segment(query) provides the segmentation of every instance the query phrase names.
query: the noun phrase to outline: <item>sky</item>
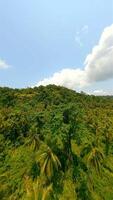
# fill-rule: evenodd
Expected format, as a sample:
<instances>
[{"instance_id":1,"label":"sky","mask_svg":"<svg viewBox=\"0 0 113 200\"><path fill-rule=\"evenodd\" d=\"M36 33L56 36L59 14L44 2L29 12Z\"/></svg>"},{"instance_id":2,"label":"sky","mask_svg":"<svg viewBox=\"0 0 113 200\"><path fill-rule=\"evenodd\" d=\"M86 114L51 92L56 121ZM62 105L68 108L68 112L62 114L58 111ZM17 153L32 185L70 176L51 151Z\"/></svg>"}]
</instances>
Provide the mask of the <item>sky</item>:
<instances>
[{"instance_id":1,"label":"sky","mask_svg":"<svg viewBox=\"0 0 113 200\"><path fill-rule=\"evenodd\" d=\"M60 85L79 91L83 91L97 95L104 94L113 94L113 18L113 0L78 0L80 1L72 0L30 0L21 0L17 1L13 0L0 0L0 86L4 86L16 88L21 88L52 84Z\"/></svg>"}]
</instances>

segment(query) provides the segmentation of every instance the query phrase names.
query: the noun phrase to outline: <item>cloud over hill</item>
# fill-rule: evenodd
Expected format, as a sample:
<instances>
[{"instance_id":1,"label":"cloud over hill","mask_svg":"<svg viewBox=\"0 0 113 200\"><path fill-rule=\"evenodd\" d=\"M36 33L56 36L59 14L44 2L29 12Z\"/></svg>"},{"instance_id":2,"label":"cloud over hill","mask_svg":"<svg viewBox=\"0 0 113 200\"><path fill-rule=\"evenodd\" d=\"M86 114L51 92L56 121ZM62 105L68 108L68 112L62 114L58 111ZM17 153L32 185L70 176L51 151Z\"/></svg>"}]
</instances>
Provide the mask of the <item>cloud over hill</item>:
<instances>
[{"instance_id":1,"label":"cloud over hill","mask_svg":"<svg viewBox=\"0 0 113 200\"><path fill-rule=\"evenodd\" d=\"M103 32L97 45L93 47L92 52L88 55L87 56L84 63L84 67L83 69L79 68L65 68L60 71L55 73L50 77L46 78L43 80L37 83L37 86L42 85L44 85L53 84L67 87L71 89L74 89L79 88L77 89L83 88L92 83L100 81L104 81L113 78L113 24L110 26L105 28Z\"/></svg>"}]
</instances>

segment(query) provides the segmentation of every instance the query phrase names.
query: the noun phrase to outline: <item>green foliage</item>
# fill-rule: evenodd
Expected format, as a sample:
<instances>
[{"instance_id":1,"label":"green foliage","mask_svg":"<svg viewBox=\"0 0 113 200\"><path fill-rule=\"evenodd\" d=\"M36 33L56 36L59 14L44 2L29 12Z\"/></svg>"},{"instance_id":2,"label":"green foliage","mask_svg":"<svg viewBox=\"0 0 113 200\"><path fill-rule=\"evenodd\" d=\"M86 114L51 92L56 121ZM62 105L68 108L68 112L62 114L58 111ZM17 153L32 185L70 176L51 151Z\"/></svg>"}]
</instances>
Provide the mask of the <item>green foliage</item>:
<instances>
[{"instance_id":1,"label":"green foliage","mask_svg":"<svg viewBox=\"0 0 113 200\"><path fill-rule=\"evenodd\" d=\"M113 200L113 97L100 97L90 96L83 93L77 93L74 91L58 86L50 85L46 87L41 86L33 88L21 89L0 88L0 200L54 200Z\"/></svg>"},{"instance_id":2,"label":"green foliage","mask_svg":"<svg viewBox=\"0 0 113 200\"><path fill-rule=\"evenodd\" d=\"M62 167L61 166L60 162L58 158L53 152L50 147L46 145L42 145L40 148L39 152L38 150L37 161L40 163L41 173L43 175L45 174L48 179L52 179L50 178L52 177L54 173L54 169L57 170L58 170L58 167Z\"/></svg>"}]
</instances>

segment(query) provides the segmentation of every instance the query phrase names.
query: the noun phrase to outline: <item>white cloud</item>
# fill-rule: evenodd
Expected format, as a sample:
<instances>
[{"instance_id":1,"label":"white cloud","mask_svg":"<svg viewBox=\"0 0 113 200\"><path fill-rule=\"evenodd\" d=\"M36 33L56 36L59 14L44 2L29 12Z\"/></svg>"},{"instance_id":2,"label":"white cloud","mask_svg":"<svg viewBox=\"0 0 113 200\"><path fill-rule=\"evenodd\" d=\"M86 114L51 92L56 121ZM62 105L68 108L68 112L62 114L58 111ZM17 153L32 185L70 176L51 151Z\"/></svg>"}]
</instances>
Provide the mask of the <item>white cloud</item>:
<instances>
[{"instance_id":1,"label":"white cloud","mask_svg":"<svg viewBox=\"0 0 113 200\"><path fill-rule=\"evenodd\" d=\"M88 33L88 29L89 29L88 25L84 25L80 30L76 32L75 38L75 42L80 46L78 47L82 47L83 45L83 37L82 39L83 35L84 35Z\"/></svg>"},{"instance_id":2,"label":"white cloud","mask_svg":"<svg viewBox=\"0 0 113 200\"><path fill-rule=\"evenodd\" d=\"M97 45L93 48L91 53L86 57L85 61L85 65L84 69L79 68L71 69L73 68L63 69L59 72L52 74L54 75L41 81L37 84L37 86L42 85L54 84L64 86L73 89L77 89L84 88L90 84L100 81L103 81L113 78L113 23L112 25L104 29L104 30L99 41L98 45Z\"/></svg>"},{"instance_id":3,"label":"white cloud","mask_svg":"<svg viewBox=\"0 0 113 200\"><path fill-rule=\"evenodd\" d=\"M89 28L88 25L84 25L81 30L81 33L88 33Z\"/></svg>"},{"instance_id":4,"label":"white cloud","mask_svg":"<svg viewBox=\"0 0 113 200\"><path fill-rule=\"evenodd\" d=\"M10 67L11 66L7 64L4 60L0 59L0 69L6 69Z\"/></svg>"},{"instance_id":5,"label":"white cloud","mask_svg":"<svg viewBox=\"0 0 113 200\"><path fill-rule=\"evenodd\" d=\"M52 76L41 81L37 84L37 86L42 85L47 86L45 85L52 84L64 86L71 89L75 89L75 85L78 88L82 88L83 86L87 84L86 81L86 76L84 71L78 68L79 69L64 69L57 73L54 73L53 76Z\"/></svg>"},{"instance_id":6,"label":"white cloud","mask_svg":"<svg viewBox=\"0 0 113 200\"><path fill-rule=\"evenodd\" d=\"M76 43L80 46L78 47L82 47L83 45L83 43L81 39L80 35L76 35L75 38Z\"/></svg>"},{"instance_id":7,"label":"white cloud","mask_svg":"<svg viewBox=\"0 0 113 200\"><path fill-rule=\"evenodd\" d=\"M87 74L88 80L90 82L106 80L113 77L113 24L109 27L105 28L103 32L98 45L93 48L92 53L87 56L85 62L85 66L86 64L85 70Z\"/></svg>"},{"instance_id":8,"label":"white cloud","mask_svg":"<svg viewBox=\"0 0 113 200\"><path fill-rule=\"evenodd\" d=\"M89 94L92 94L96 96L100 96L113 95L113 91L105 91L102 89L98 90L94 90L93 92L89 92Z\"/></svg>"}]
</instances>

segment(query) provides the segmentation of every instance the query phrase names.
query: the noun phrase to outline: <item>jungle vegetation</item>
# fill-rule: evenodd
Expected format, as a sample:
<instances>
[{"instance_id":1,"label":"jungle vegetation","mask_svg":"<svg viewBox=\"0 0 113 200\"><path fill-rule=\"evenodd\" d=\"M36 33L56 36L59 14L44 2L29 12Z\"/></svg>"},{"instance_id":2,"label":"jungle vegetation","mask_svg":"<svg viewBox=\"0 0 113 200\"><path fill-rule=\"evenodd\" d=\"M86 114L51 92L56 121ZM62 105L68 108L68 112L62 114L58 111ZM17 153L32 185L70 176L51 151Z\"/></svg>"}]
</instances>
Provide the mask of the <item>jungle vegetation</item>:
<instances>
[{"instance_id":1,"label":"jungle vegetation","mask_svg":"<svg viewBox=\"0 0 113 200\"><path fill-rule=\"evenodd\" d=\"M43 86L33 88L19 89L14 89L3 87L0 88L0 200L113 200L113 97L96 97L92 95L88 95L82 92L78 93L63 87L59 87L54 85L50 85L45 87Z\"/></svg>"}]
</instances>

